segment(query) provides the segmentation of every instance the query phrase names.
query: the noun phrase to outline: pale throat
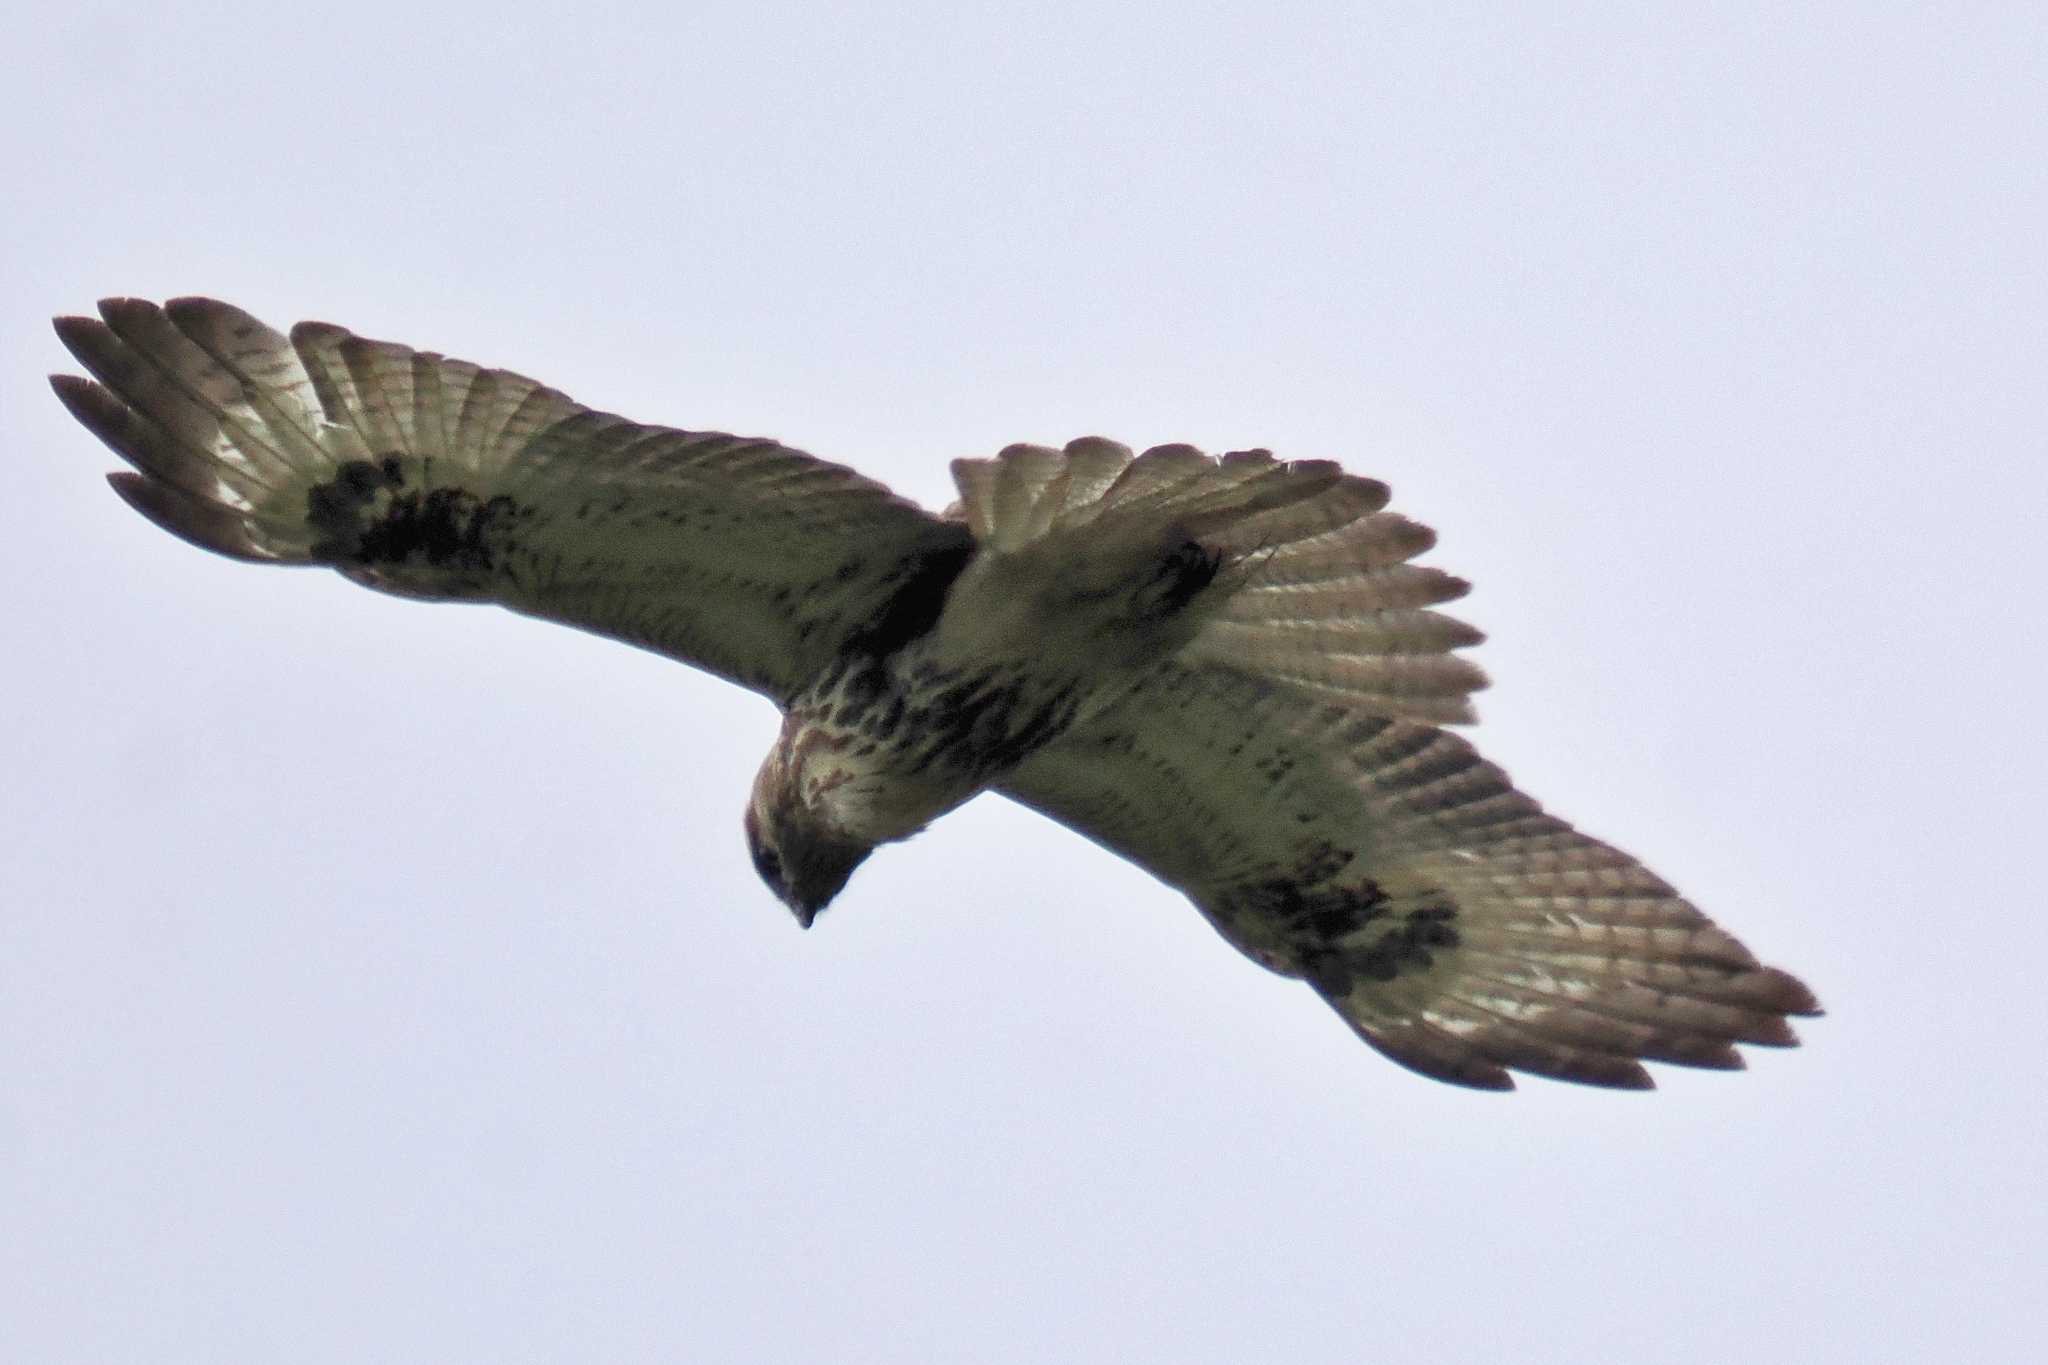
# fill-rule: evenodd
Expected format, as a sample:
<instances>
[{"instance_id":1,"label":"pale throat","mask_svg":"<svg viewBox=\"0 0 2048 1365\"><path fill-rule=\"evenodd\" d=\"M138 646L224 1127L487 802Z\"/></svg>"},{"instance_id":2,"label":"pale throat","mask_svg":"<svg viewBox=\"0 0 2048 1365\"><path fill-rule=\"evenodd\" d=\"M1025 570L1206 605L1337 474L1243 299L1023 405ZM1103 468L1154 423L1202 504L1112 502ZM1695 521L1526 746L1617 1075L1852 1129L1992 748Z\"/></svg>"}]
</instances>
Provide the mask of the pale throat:
<instances>
[{"instance_id":1,"label":"pale throat","mask_svg":"<svg viewBox=\"0 0 2048 1365\"><path fill-rule=\"evenodd\" d=\"M836 838L872 845L906 839L975 794L981 784L949 764L933 763L920 767L901 744L868 736L834 722L830 713L792 708L770 761L778 770L773 778L780 804L804 822Z\"/></svg>"}]
</instances>

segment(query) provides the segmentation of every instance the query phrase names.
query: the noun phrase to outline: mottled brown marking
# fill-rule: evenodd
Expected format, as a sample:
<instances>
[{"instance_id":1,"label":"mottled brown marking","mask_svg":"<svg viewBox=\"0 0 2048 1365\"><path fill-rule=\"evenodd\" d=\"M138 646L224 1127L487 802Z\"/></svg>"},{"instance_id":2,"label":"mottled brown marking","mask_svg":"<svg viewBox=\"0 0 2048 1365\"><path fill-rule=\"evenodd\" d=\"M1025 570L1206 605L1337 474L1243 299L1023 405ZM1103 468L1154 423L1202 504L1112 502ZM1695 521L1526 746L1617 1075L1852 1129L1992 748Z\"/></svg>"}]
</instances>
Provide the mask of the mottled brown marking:
<instances>
[{"instance_id":1,"label":"mottled brown marking","mask_svg":"<svg viewBox=\"0 0 2048 1365\"><path fill-rule=\"evenodd\" d=\"M307 521L324 536L312 549L323 562L369 568L416 564L457 573L485 572L495 565L509 527L527 514L503 494L486 500L461 487L409 488L407 463L394 454L374 460L353 460L339 466L333 479L307 490Z\"/></svg>"}]
</instances>

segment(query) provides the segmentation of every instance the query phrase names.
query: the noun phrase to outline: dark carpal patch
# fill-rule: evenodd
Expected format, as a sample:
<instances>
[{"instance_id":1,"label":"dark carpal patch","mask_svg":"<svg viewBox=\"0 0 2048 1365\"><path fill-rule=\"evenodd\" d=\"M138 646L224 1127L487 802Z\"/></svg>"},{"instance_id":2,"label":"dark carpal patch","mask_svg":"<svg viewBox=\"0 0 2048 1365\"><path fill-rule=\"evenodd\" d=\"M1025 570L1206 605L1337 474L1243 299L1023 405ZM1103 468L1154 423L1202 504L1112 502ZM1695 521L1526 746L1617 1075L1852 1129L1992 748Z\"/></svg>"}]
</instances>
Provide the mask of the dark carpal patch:
<instances>
[{"instance_id":1,"label":"dark carpal patch","mask_svg":"<svg viewBox=\"0 0 2048 1365\"><path fill-rule=\"evenodd\" d=\"M1325 994L1342 997L1361 979L1382 983L1430 969L1434 962L1433 950L1455 948L1459 943L1456 906L1446 897L1430 892L1419 899L1404 895L1399 905L1374 880L1333 880L1316 884L1303 878L1277 878L1244 887L1236 898L1241 911L1253 913L1266 922L1267 932L1287 946L1303 974ZM1309 866L1319 871L1337 872L1351 860L1338 849L1312 848Z\"/></svg>"},{"instance_id":2,"label":"dark carpal patch","mask_svg":"<svg viewBox=\"0 0 2048 1365\"><path fill-rule=\"evenodd\" d=\"M1432 949L1457 947L1461 938L1452 922L1456 917L1456 909L1446 901L1406 911L1399 921L1353 957L1354 970L1372 980L1389 982L1401 975L1425 971L1434 964Z\"/></svg>"},{"instance_id":3,"label":"dark carpal patch","mask_svg":"<svg viewBox=\"0 0 2048 1365\"><path fill-rule=\"evenodd\" d=\"M341 464L333 479L308 490L308 523L324 536L312 549L316 557L330 563L370 568L418 565L467 575L493 568L502 535L523 514L513 500L502 495L486 499L457 486L424 487L409 483L409 462L389 454L376 461L358 460Z\"/></svg>"},{"instance_id":4,"label":"dark carpal patch","mask_svg":"<svg viewBox=\"0 0 2048 1365\"><path fill-rule=\"evenodd\" d=\"M308 489L307 523L328 537L314 546L315 555L331 560L352 557L365 520L364 512L378 502L381 494L393 493L404 485L402 463L397 456L385 456L381 461L353 460L338 466L333 479Z\"/></svg>"},{"instance_id":5,"label":"dark carpal patch","mask_svg":"<svg viewBox=\"0 0 2048 1365\"><path fill-rule=\"evenodd\" d=\"M1354 882L1330 882L1316 886L1294 876L1253 884L1240 897L1259 910L1280 920L1290 934L1317 944L1329 944L1381 917L1389 899L1378 883L1368 878Z\"/></svg>"}]
</instances>

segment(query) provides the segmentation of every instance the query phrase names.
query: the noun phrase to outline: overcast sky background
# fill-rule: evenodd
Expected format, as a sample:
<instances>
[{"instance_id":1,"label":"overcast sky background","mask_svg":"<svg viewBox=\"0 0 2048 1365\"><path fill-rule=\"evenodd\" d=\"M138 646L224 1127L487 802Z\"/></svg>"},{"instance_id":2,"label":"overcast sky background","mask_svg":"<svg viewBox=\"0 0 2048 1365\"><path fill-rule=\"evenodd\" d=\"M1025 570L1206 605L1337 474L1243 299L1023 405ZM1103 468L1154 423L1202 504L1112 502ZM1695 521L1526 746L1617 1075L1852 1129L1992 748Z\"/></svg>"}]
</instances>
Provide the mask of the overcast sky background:
<instances>
[{"instance_id":1,"label":"overcast sky background","mask_svg":"<svg viewBox=\"0 0 2048 1365\"><path fill-rule=\"evenodd\" d=\"M2005 1360L2039 1349L2044 1218L2040 720L2048 25L2039 6L706 5L532 19L502 7L177 8L79 3L20 17L0 65L0 448L6 714L0 757L0 1358L28 1361L1087 1360ZM258 571L188 549L127 512L100 482L115 461L50 399L42 376L70 365L45 321L106 295L197 292L519 369L631 417L781 437L943 504L949 458L1087 433L1334 458L1388 481L1476 589L1461 613L1490 632L1480 744L1556 811L1641 856L1770 959L1804 974L1831 1012L1742 1076L1659 1069L1659 1093L1623 1096L1531 1080L1509 1098L1433 1085L1378 1058L1308 991L1248 966L1174 894L1067 832L991 796L873 860L808 936L754 880L738 830L743 794L776 723L766 702L655 657L490 610L400 604L314 572Z\"/></svg>"}]
</instances>

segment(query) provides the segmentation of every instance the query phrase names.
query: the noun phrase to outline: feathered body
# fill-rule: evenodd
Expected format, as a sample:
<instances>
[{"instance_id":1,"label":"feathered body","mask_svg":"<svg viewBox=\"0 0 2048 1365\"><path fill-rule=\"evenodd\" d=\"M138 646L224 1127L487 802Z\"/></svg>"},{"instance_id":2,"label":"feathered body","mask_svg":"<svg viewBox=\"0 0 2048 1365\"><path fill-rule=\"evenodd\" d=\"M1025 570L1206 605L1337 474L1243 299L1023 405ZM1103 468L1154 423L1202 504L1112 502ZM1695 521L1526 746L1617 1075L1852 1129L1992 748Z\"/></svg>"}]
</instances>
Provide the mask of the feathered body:
<instances>
[{"instance_id":1,"label":"feathered body","mask_svg":"<svg viewBox=\"0 0 2048 1365\"><path fill-rule=\"evenodd\" d=\"M138 472L112 476L123 497L173 533L239 559L327 565L368 586L408 596L493 602L661 651L766 693L785 722L755 780L743 824L760 875L807 925L869 854L990 788L1045 812L1182 889L1232 943L1268 968L1305 980L1381 1052L1436 1078L1504 1089L1511 1068L1613 1086L1648 1086L1641 1059L1739 1067L1735 1043L1791 1044L1786 1015L1816 1010L1799 981L1762 964L1635 860L1548 815L1443 725L1467 721L1484 675L1457 652L1480 634L1434 609L1464 594L1463 581L1413 561L1435 537L1386 507L1386 488L1327 463L1164 446L1139 454L1100 438L955 462L960 504L933 517L852 472L767 441L646 426L587 409L526 379L308 323L287 338L223 303L114 301L58 330L98 382L59 377L58 396Z\"/></svg>"}]
</instances>

